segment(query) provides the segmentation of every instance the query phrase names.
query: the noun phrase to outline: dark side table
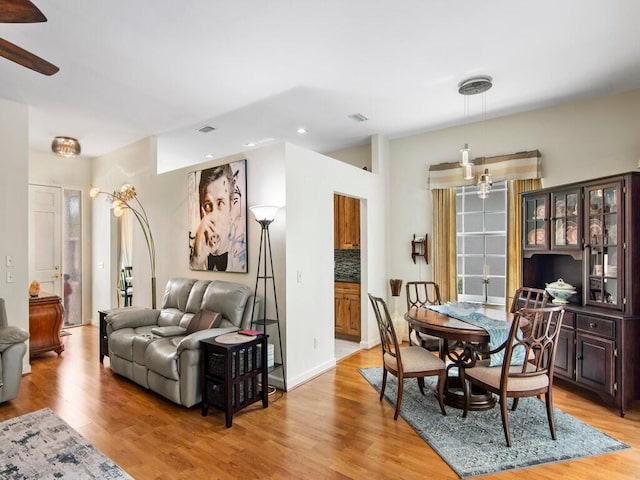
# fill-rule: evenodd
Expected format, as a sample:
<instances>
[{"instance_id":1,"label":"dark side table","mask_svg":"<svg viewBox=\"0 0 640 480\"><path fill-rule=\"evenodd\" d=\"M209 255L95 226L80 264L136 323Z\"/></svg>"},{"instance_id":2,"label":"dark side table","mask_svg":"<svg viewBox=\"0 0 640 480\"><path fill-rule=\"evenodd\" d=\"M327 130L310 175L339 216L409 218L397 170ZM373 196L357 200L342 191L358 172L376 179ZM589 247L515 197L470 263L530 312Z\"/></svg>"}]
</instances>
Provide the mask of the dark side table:
<instances>
[{"instance_id":1,"label":"dark side table","mask_svg":"<svg viewBox=\"0 0 640 480\"><path fill-rule=\"evenodd\" d=\"M207 416L209 406L224 410L226 427L231 427L233 414L253 403L262 400L263 408L268 408L267 336L263 334L252 336L247 336L236 333L231 333L200 341L202 356L201 369L202 415Z\"/></svg>"}]
</instances>

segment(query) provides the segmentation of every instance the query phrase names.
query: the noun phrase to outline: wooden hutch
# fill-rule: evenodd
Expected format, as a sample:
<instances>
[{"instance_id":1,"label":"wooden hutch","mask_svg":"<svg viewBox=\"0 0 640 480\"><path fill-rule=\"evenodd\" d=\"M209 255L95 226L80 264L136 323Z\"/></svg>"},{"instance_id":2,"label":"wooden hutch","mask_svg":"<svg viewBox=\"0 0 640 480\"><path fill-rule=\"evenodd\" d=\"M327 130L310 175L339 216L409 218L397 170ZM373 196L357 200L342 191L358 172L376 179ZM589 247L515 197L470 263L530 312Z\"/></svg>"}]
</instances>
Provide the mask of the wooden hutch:
<instances>
[{"instance_id":1,"label":"wooden hutch","mask_svg":"<svg viewBox=\"0 0 640 480\"><path fill-rule=\"evenodd\" d=\"M608 404L619 408L622 417L632 401L640 398L640 265L640 172L631 172L623 174L529 192L522 194L522 250L523 254L522 285L541 288L560 278L577 288L577 293L567 303L555 364L555 376L596 393Z\"/></svg>"}]
</instances>

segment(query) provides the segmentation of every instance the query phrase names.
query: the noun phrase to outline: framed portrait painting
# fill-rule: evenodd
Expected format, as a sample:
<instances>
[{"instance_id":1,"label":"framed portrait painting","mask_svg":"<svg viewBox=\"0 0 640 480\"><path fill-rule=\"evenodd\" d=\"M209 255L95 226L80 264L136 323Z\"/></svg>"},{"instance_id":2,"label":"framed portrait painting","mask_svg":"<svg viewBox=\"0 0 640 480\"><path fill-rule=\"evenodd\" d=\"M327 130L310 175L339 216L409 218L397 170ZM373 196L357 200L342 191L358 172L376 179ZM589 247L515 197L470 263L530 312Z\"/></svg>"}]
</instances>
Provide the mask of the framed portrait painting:
<instances>
[{"instance_id":1,"label":"framed portrait painting","mask_svg":"<svg viewBox=\"0 0 640 480\"><path fill-rule=\"evenodd\" d=\"M188 173L189 240L189 261L191 270L218 271L241 273L247 273L247 250L246 245L247 225L246 170L246 159Z\"/></svg>"}]
</instances>

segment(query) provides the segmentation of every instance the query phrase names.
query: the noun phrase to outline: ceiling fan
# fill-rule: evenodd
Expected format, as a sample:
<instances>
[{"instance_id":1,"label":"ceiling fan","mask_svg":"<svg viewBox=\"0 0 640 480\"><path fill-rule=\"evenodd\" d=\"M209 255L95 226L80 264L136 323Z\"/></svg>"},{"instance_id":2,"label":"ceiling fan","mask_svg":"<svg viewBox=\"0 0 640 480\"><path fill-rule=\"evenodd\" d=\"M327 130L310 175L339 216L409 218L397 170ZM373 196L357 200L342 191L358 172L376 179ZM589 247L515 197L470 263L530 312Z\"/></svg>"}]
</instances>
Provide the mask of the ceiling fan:
<instances>
[{"instance_id":1,"label":"ceiling fan","mask_svg":"<svg viewBox=\"0 0 640 480\"><path fill-rule=\"evenodd\" d=\"M45 22L48 20L41 11L29 0L0 0L0 23L34 23ZM58 72L59 68L34 54L0 37L0 55L12 61L37 72L49 76Z\"/></svg>"}]
</instances>

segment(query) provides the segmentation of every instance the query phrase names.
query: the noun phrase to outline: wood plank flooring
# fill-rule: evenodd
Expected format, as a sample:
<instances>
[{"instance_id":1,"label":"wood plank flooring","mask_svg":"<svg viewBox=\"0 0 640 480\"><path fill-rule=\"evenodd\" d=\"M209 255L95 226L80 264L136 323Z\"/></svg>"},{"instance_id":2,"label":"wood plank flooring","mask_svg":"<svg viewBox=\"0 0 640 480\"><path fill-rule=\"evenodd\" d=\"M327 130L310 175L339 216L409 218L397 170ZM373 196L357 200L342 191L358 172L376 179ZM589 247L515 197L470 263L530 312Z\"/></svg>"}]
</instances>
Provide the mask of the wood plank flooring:
<instances>
[{"instance_id":1,"label":"wood plank flooring","mask_svg":"<svg viewBox=\"0 0 640 480\"><path fill-rule=\"evenodd\" d=\"M456 475L404 420L393 421L393 407L378 400L378 395L357 371L359 367L379 366L381 361L379 348L361 351L341 361L336 368L285 394L278 392L270 398L270 407L263 410L259 403L235 415L231 429L225 429L223 413L211 408L207 417L201 417L199 407L185 409L111 372L107 357L103 366L98 362L98 329L94 325L67 329L73 334L64 338L65 352L59 357L52 353L32 360L32 373L23 377L19 398L0 406L0 421L48 406L136 479L377 479L457 479ZM640 479L640 403L634 404L624 419L589 394L570 389L558 383L555 388L555 406L634 447L627 451L482 477L486 479L507 480L527 478L546 479ZM450 416L458 412L448 409Z\"/></svg>"}]
</instances>

